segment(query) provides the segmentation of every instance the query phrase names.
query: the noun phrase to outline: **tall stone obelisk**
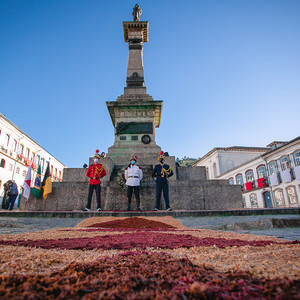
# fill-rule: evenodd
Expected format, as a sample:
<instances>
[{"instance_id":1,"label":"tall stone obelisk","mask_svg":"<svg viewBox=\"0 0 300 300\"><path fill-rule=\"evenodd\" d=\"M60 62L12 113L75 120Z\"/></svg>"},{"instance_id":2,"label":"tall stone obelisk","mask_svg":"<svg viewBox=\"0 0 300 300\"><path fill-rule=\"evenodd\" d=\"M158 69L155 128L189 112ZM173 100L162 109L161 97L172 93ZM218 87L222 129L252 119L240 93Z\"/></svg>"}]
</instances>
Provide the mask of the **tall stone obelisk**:
<instances>
[{"instance_id":1,"label":"tall stone obelisk","mask_svg":"<svg viewBox=\"0 0 300 300\"><path fill-rule=\"evenodd\" d=\"M140 21L141 10L137 4L133 10L133 21L123 22L124 41L129 44L129 55L127 71L126 86L123 94L114 101L106 102L115 130L115 138L114 145L108 149L108 156L112 158L115 164L119 165L128 163L131 153L145 160L149 157L149 161L159 153L161 149L155 142L155 128L158 128L160 124L162 107L163 101L154 100L146 91L144 76L143 57L143 44L148 41L149 25L148 21Z\"/></svg>"}]
</instances>

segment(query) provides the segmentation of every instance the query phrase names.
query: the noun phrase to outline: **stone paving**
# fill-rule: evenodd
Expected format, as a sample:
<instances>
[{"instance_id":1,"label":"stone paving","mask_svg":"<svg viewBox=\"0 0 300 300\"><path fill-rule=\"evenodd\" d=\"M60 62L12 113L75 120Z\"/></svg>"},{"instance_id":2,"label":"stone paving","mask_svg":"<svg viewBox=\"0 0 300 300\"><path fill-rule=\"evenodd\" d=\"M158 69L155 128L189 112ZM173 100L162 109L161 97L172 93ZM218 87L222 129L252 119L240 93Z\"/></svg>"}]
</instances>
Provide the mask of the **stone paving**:
<instances>
[{"instance_id":1,"label":"stone paving","mask_svg":"<svg viewBox=\"0 0 300 300\"><path fill-rule=\"evenodd\" d=\"M275 228L271 226L269 221L272 219L299 219L299 215L264 215L262 216L241 216L219 217L216 216L212 217L176 217L184 225L190 228L197 229L207 229L227 231L231 231L239 233L248 233L258 235L265 235L272 236L289 240L300 240L300 227L293 227ZM86 218L34 218L28 217L24 218L20 217L0 217L0 234L13 234L50 229L68 227L74 227Z\"/></svg>"},{"instance_id":2,"label":"stone paving","mask_svg":"<svg viewBox=\"0 0 300 300\"><path fill-rule=\"evenodd\" d=\"M184 225L190 228L197 229L203 229L222 230L231 231L239 233L247 233L257 235L263 235L272 236L289 240L300 240L300 227L291 227L275 228L271 226L269 221L272 219L294 219L299 220L299 215L265 215L263 216L241 216L219 217L186 217L176 218ZM241 226L243 224L246 226ZM243 229L246 227L248 229Z\"/></svg>"},{"instance_id":3,"label":"stone paving","mask_svg":"<svg viewBox=\"0 0 300 300\"><path fill-rule=\"evenodd\" d=\"M74 227L86 218L38 218L24 217L26 218L18 217L0 217L0 234L14 234L27 232L34 231L40 231L48 229L62 228L67 227Z\"/></svg>"}]
</instances>

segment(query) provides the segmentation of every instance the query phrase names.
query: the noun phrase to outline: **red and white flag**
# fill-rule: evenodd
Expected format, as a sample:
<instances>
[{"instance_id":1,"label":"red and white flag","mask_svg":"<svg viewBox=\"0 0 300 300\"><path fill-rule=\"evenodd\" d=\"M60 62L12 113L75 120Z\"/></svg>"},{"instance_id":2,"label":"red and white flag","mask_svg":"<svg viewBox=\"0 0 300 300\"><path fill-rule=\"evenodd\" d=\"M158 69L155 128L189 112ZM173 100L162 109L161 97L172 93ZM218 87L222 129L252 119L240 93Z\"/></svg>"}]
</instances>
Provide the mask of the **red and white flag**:
<instances>
[{"instance_id":1,"label":"red and white flag","mask_svg":"<svg viewBox=\"0 0 300 300\"><path fill-rule=\"evenodd\" d=\"M23 197L25 197L28 201L29 195L30 197L31 183L31 174L32 166L30 163L30 165L27 172L23 186Z\"/></svg>"}]
</instances>

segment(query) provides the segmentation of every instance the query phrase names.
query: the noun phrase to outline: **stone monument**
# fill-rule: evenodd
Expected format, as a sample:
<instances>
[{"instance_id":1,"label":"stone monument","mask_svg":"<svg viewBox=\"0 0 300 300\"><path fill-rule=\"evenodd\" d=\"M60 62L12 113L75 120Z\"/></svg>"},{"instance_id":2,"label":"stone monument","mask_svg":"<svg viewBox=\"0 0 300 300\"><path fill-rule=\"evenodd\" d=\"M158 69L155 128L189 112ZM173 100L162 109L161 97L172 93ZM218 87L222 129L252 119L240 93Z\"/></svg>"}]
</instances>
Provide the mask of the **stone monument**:
<instances>
[{"instance_id":1,"label":"stone monument","mask_svg":"<svg viewBox=\"0 0 300 300\"><path fill-rule=\"evenodd\" d=\"M141 209L146 210L153 210L155 203L155 184L151 176L153 168L158 162L157 158L161 150L155 141L155 131L160 125L163 100L155 100L147 94L144 77L143 58L143 43L148 42L149 24L145 21L140 21L141 10L137 4L133 11L133 21L123 22L124 41L129 44L129 54L126 83L123 94L114 101L106 102L115 132L115 138L114 145L109 148L106 157L100 160L108 175L101 180L102 184L102 210L125 210L127 206L126 194L121 188L118 182L120 178L120 171L124 166L128 165L131 154L138 155L138 165L142 167L144 178L140 189L141 201ZM176 166L174 156L166 156L165 163L171 166L174 174L169 180L170 203L173 210L206 210L242 208L242 196L240 186L229 185L227 180L207 180L205 167L184 167ZM63 175L63 183L53 183L53 193L49 194L46 201L36 200L32 194L27 202L23 197L20 204L20 210L82 210L87 202L88 188L88 181L85 168L65 168ZM92 200L92 209L96 209L96 201ZM93 153L96 149L86 149L89 154ZM89 163L92 164L91 157Z\"/></svg>"},{"instance_id":2,"label":"stone monument","mask_svg":"<svg viewBox=\"0 0 300 300\"><path fill-rule=\"evenodd\" d=\"M161 151L160 147L156 145L155 138L155 129L160 126L162 106L163 101L159 100L154 100L147 92L145 85L143 61L143 47L144 43L148 42L149 28L149 23L146 21L140 21L141 10L137 3L133 10L133 21L123 22L124 41L129 44L129 53L126 82L126 86L123 94L116 99L116 101L106 102L114 128L115 138L114 145L108 149L108 156L111 157L116 164L126 164L132 152L140 158L151 160L155 156Z\"/></svg>"}]
</instances>

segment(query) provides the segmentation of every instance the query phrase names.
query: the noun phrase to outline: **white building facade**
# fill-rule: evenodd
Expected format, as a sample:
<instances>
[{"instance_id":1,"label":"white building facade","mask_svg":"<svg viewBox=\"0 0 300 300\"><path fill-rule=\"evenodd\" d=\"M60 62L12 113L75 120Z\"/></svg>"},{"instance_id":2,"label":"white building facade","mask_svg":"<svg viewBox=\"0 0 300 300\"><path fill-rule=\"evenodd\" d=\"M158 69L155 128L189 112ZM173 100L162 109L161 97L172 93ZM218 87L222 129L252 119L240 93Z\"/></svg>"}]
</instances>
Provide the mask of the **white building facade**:
<instances>
[{"instance_id":1,"label":"white building facade","mask_svg":"<svg viewBox=\"0 0 300 300\"><path fill-rule=\"evenodd\" d=\"M194 164L194 166L206 166L206 173L207 179L216 179L222 174L229 170L242 164L266 152L271 148L261 147L246 147L232 146L234 147L220 148L215 148L210 151Z\"/></svg>"},{"instance_id":2,"label":"white building facade","mask_svg":"<svg viewBox=\"0 0 300 300\"><path fill-rule=\"evenodd\" d=\"M0 114L0 197L2 197L4 193L4 183L10 180L14 180L18 187L20 194L28 168L32 163L32 172L31 177L33 182L36 175L38 165L41 165L42 178L46 169L48 162L50 162L50 170L52 178L52 181L62 181L63 169L67 167L63 164L27 135L19 128L9 120L2 114Z\"/></svg>"},{"instance_id":3,"label":"white building facade","mask_svg":"<svg viewBox=\"0 0 300 300\"><path fill-rule=\"evenodd\" d=\"M235 167L230 169L222 169L222 159L220 159L220 148L216 148L209 152L211 155L206 155L195 164L198 166L206 166L208 175L212 175L211 179L227 179L230 184L236 184L241 185L243 196L244 208L299 207L300 205L300 136L288 142L274 142L266 148L256 148L246 147L242 147L245 151L249 153L249 159ZM240 153L234 150L241 149L241 147L224 148L230 150L233 162L237 163L241 160ZM255 157L251 157L255 151L257 152ZM211 167L214 163L215 165L211 172ZM211 156L211 162L207 159Z\"/></svg>"}]
</instances>

